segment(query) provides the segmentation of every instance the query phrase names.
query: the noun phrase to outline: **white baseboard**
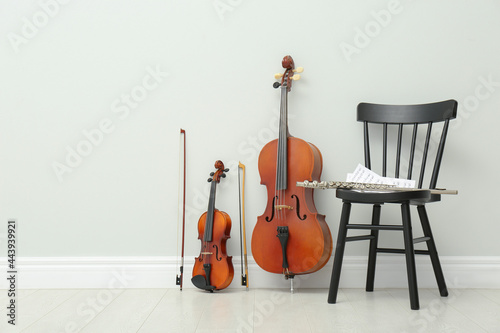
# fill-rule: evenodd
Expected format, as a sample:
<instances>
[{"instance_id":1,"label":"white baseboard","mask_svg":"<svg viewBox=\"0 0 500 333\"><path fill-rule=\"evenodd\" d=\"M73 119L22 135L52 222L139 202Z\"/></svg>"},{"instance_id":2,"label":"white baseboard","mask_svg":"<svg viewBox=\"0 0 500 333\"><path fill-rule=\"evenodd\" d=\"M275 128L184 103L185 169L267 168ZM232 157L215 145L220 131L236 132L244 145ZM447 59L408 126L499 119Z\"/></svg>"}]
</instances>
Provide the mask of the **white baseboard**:
<instances>
[{"instance_id":1,"label":"white baseboard","mask_svg":"<svg viewBox=\"0 0 500 333\"><path fill-rule=\"evenodd\" d=\"M17 289L86 288L176 288L175 278L178 273L177 258L173 257L18 257L17 261ZM449 256L440 258L446 280L450 288L477 288L500 289L500 257L487 257ZM404 256L394 255L378 255L374 288L407 288L407 283ZM364 288L366 273L367 257L346 256L343 263L340 286L344 288ZM250 256L249 261L249 283L251 288L290 288L290 281L285 280L281 275L268 273L262 270ZM298 276L294 279L294 288L328 288L333 261L332 258L323 269L313 274ZM436 284L429 258L425 256L417 256L418 288L435 288ZM194 288L190 280L192 267L194 262L193 258L186 258L184 270L184 288ZM229 288L240 288L240 258L233 257L235 276ZM7 280L3 278L0 283L0 289L7 289ZM8 272L5 264L0 266L1 271ZM0 262L7 263L6 257L2 257Z\"/></svg>"}]
</instances>

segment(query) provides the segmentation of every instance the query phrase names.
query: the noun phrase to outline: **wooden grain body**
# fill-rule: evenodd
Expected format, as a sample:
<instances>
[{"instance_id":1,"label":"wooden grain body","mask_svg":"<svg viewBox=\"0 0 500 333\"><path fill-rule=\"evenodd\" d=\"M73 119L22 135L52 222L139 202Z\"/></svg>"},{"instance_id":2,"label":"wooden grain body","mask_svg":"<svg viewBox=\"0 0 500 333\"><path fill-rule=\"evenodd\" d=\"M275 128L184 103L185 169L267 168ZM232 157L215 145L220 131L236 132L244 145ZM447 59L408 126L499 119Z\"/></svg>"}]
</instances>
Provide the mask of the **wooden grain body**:
<instances>
[{"instance_id":1,"label":"wooden grain body","mask_svg":"<svg viewBox=\"0 0 500 333\"><path fill-rule=\"evenodd\" d=\"M278 139L268 143L261 151L258 164L261 177L261 183L267 187L268 202L264 214L257 218L257 223L253 231L251 245L253 257L259 266L268 272L277 273L282 273L282 251L280 242L277 236L277 226L288 226L289 234L287 249L287 256L290 274L305 274L314 272L322 268L329 260L332 250L332 242L330 230L326 223L324 215L318 214L313 199L313 189L305 188L296 186L296 180L313 179L319 179L322 169L322 156L316 146L298 138L288 137L287 158L288 166L287 189L283 193L284 205L293 206L291 210L282 210L283 218L274 213L274 217L270 222L266 222L266 217L270 218L273 214L273 198L275 197L277 154ZM296 208L300 208L300 216L307 215L304 220L299 219ZM299 199L300 207L297 206L297 200L293 195Z\"/></svg>"},{"instance_id":2,"label":"wooden grain body","mask_svg":"<svg viewBox=\"0 0 500 333\"><path fill-rule=\"evenodd\" d=\"M193 276L200 275L206 276L203 266L205 264L211 264L210 284L218 290L223 289L229 286L234 276L234 270L232 262L232 256L227 256L226 245L227 238L230 238L230 232L232 223L228 214L219 210L215 209L214 213L213 230L213 237L211 242L204 242L203 240L205 229L207 212L203 213L200 218L198 224L199 239L201 240L201 252L213 252L213 254L207 255L201 255L195 258L195 263L193 269ZM217 260L215 246L219 249L218 256L222 260Z\"/></svg>"}]
</instances>

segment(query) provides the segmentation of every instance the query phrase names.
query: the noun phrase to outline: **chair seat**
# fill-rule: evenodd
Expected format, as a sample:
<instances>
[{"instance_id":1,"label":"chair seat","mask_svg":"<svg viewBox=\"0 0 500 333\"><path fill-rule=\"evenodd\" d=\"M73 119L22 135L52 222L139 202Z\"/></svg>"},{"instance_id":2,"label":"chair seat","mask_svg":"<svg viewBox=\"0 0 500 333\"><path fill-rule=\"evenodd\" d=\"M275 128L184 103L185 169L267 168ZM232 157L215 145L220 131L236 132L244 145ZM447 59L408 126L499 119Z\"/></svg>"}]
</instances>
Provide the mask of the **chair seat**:
<instances>
[{"instance_id":1,"label":"chair seat","mask_svg":"<svg viewBox=\"0 0 500 333\"><path fill-rule=\"evenodd\" d=\"M368 203L372 204L377 203L397 203L408 202L417 204L421 204L433 201L439 201L441 195L431 195L430 190L413 190L405 191L383 190L370 190L348 189L336 189L336 197L348 202L361 203Z\"/></svg>"}]
</instances>

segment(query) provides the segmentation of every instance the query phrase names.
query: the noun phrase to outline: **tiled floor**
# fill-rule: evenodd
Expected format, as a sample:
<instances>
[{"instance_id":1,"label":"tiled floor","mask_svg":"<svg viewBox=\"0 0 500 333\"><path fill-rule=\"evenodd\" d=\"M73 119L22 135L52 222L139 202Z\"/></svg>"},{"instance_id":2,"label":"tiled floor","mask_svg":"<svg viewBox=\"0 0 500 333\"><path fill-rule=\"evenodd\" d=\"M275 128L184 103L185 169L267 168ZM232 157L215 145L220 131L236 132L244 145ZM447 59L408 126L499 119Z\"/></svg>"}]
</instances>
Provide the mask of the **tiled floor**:
<instances>
[{"instance_id":1,"label":"tiled floor","mask_svg":"<svg viewBox=\"0 0 500 333\"><path fill-rule=\"evenodd\" d=\"M369 294L361 289L340 289L337 305L327 304L327 289L299 289L293 294L284 289L229 289L211 294L195 289L185 289L181 292L177 289L97 289L60 290L19 290L17 302L17 322L15 327L7 323L6 308L2 305L0 332L93 332L238 332L435 332L500 332L500 290L454 289L447 298L441 298L436 290L419 289L421 309L417 311L410 310L407 289L381 289ZM1 289L0 304L7 304L7 292Z\"/></svg>"}]
</instances>

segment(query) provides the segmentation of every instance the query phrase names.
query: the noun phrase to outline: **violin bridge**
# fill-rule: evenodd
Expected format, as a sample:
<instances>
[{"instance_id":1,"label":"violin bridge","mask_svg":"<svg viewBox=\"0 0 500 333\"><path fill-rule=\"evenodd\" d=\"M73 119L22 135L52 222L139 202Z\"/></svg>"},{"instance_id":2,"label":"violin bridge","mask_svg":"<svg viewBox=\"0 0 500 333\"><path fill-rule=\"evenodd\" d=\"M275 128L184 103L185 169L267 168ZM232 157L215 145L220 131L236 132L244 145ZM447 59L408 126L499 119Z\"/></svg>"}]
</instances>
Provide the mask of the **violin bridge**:
<instances>
[{"instance_id":1,"label":"violin bridge","mask_svg":"<svg viewBox=\"0 0 500 333\"><path fill-rule=\"evenodd\" d=\"M214 253L212 252L202 252L199 254L206 255L211 255Z\"/></svg>"},{"instance_id":2,"label":"violin bridge","mask_svg":"<svg viewBox=\"0 0 500 333\"><path fill-rule=\"evenodd\" d=\"M292 206L284 205L275 205L275 209L280 210L284 209L293 210L293 207Z\"/></svg>"}]
</instances>

